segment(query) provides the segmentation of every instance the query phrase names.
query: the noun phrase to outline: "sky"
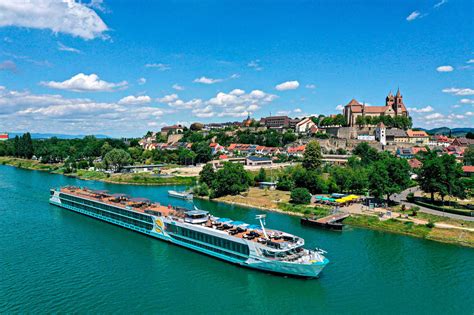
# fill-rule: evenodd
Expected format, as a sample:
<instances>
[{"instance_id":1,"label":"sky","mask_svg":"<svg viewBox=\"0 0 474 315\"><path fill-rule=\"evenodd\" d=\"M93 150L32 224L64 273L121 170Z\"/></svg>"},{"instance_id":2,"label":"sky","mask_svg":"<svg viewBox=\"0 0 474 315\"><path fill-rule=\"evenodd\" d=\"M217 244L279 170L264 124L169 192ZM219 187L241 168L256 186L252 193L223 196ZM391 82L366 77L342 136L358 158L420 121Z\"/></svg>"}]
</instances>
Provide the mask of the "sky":
<instances>
[{"instance_id":1,"label":"sky","mask_svg":"<svg viewBox=\"0 0 474 315\"><path fill-rule=\"evenodd\" d=\"M76 134L103 134L119 137L141 136L149 130L158 130L163 126L177 123L241 121L248 115L257 118L273 115L303 116L340 113L343 106L353 98L370 105L384 105L386 94L400 89L416 127L474 127L474 2L461 0L327 1L208 1L148 1L0 0L0 131Z\"/></svg>"}]
</instances>

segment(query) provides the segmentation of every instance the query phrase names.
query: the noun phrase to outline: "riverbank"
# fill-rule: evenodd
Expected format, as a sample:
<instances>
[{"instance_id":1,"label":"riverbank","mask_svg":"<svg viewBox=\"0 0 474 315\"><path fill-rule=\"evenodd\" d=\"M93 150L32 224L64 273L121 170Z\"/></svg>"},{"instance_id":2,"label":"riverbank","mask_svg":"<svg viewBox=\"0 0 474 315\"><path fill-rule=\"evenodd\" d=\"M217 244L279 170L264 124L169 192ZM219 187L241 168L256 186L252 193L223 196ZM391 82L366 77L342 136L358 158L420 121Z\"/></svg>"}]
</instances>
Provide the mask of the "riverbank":
<instances>
[{"instance_id":1,"label":"riverbank","mask_svg":"<svg viewBox=\"0 0 474 315\"><path fill-rule=\"evenodd\" d=\"M93 180L117 184L140 185L185 185L189 186L194 185L196 181L196 177L167 176L161 177L155 174L142 173L136 174L110 174L97 171L81 170L77 170L77 172L65 174L62 163L52 164L45 164L35 160L6 157L0 157L0 164L7 165L19 168L31 170L42 171L63 175L70 177L74 177L86 180Z\"/></svg>"}]
</instances>

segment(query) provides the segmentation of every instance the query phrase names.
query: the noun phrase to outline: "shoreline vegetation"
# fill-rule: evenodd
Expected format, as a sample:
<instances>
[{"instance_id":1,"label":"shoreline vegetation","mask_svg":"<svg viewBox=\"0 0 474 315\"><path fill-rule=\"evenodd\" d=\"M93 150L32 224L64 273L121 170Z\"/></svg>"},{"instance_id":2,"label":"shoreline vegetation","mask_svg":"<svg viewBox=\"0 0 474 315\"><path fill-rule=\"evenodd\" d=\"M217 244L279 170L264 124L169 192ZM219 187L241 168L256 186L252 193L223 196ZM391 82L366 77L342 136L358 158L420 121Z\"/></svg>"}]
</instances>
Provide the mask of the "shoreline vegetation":
<instances>
[{"instance_id":1,"label":"shoreline vegetation","mask_svg":"<svg viewBox=\"0 0 474 315\"><path fill-rule=\"evenodd\" d=\"M474 233L464 228L474 228L474 223L450 219L439 216L418 213L417 218L436 224L460 226L456 228L442 228L434 226L430 227L425 224L418 224L410 220L401 220L394 218L382 220L372 214L352 215L344 221L344 223L353 226L386 232L406 235L444 243L449 243L474 248ZM7 157L0 157L0 164L24 169L42 171L89 180L94 180L117 184L144 185L193 185L196 181L196 177L154 177L149 174L124 174L110 175L102 172L79 170L75 173L67 174L62 173L63 164L43 164L35 160ZM237 195L228 195L212 199L205 197L194 196L196 198L245 207L255 208L265 211L271 211L301 217L311 215L321 216L328 215L332 209L328 207L322 207L310 205L295 205L290 203L290 193L284 191L260 189L252 186L248 191Z\"/></svg>"},{"instance_id":2,"label":"shoreline vegetation","mask_svg":"<svg viewBox=\"0 0 474 315\"><path fill-rule=\"evenodd\" d=\"M158 177L151 174L108 174L103 172L83 170L80 169L73 173L69 173L65 174L63 168L63 164L46 164L33 160L9 157L0 157L0 164L11 166L23 169L49 172L54 174L58 174L70 177L74 177L85 180L93 180L117 184L142 185L185 185L189 186L194 185L196 181L196 177L183 177L179 176L163 177Z\"/></svg>"}]
</instances>

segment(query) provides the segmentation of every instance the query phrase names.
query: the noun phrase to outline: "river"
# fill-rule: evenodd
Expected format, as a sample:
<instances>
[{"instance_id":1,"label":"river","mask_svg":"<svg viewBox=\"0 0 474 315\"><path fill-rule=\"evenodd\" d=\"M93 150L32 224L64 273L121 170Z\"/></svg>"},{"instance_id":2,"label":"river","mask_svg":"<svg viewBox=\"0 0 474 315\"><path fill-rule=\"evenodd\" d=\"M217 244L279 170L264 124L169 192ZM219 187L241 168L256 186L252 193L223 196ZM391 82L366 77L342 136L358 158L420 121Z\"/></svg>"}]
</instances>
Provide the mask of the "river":
<instances>
[{"instance_id":1,"label":"river","mask_svg":"<svg viewBox=\"0 0 474 315\"><path fill-rule=\"evenodd\" d=\"M319 279L309 280L281 277L243 268L115 226L53 206L48 203L49 188L64 185L85 186L144 197L166 204L193 206L189 202L167 198L168 187L119 185L75 179L43 172L23 170L0 165L0 313L165 313L169 314L198 313L225 313L230 314L253 313L295 314L299 313L364 314L370 313L399 314L472 314L474 310L474 249L363 229L351 228L341 233L300 226L299 218L277 213L267 213L267 226L282 230L304 237L307 247L320 247L328 251L327 256L331 261ZM253 223L256 215L264 211L199 200L195 200L196 205L217 215Z\"/></svg>"}]
</instances>

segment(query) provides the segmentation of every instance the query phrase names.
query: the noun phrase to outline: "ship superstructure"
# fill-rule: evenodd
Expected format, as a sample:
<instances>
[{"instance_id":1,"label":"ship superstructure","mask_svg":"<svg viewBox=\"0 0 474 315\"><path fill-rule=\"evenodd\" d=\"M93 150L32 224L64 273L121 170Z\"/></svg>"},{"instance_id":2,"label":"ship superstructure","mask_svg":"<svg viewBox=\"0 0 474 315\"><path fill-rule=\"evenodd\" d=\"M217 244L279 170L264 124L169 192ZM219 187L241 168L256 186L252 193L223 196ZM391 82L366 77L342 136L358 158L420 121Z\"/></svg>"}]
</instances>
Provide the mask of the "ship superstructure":
<instances>
[{"instance_id":1,"label":"ship superstructure","mask_svg":"<svg viewBox=\"0 0 474 315\"><path fill-rule=\"evenodd\" d=\"M288 233L265 228L265 215L256 216L260 224L251 224L226 218L221 218L210 215L207 211L197 209L191 210L183 208L162 205L143 198L131 198L124 194L111 194L106 191L68 186L51 190L50 203L72 211L80 213L160 239L237 264L247 267L280 274L313 278L318 276L328 262L321 250L311 250L303 248L305 243L303 239Z\"/></svg>"}]
</instances>

